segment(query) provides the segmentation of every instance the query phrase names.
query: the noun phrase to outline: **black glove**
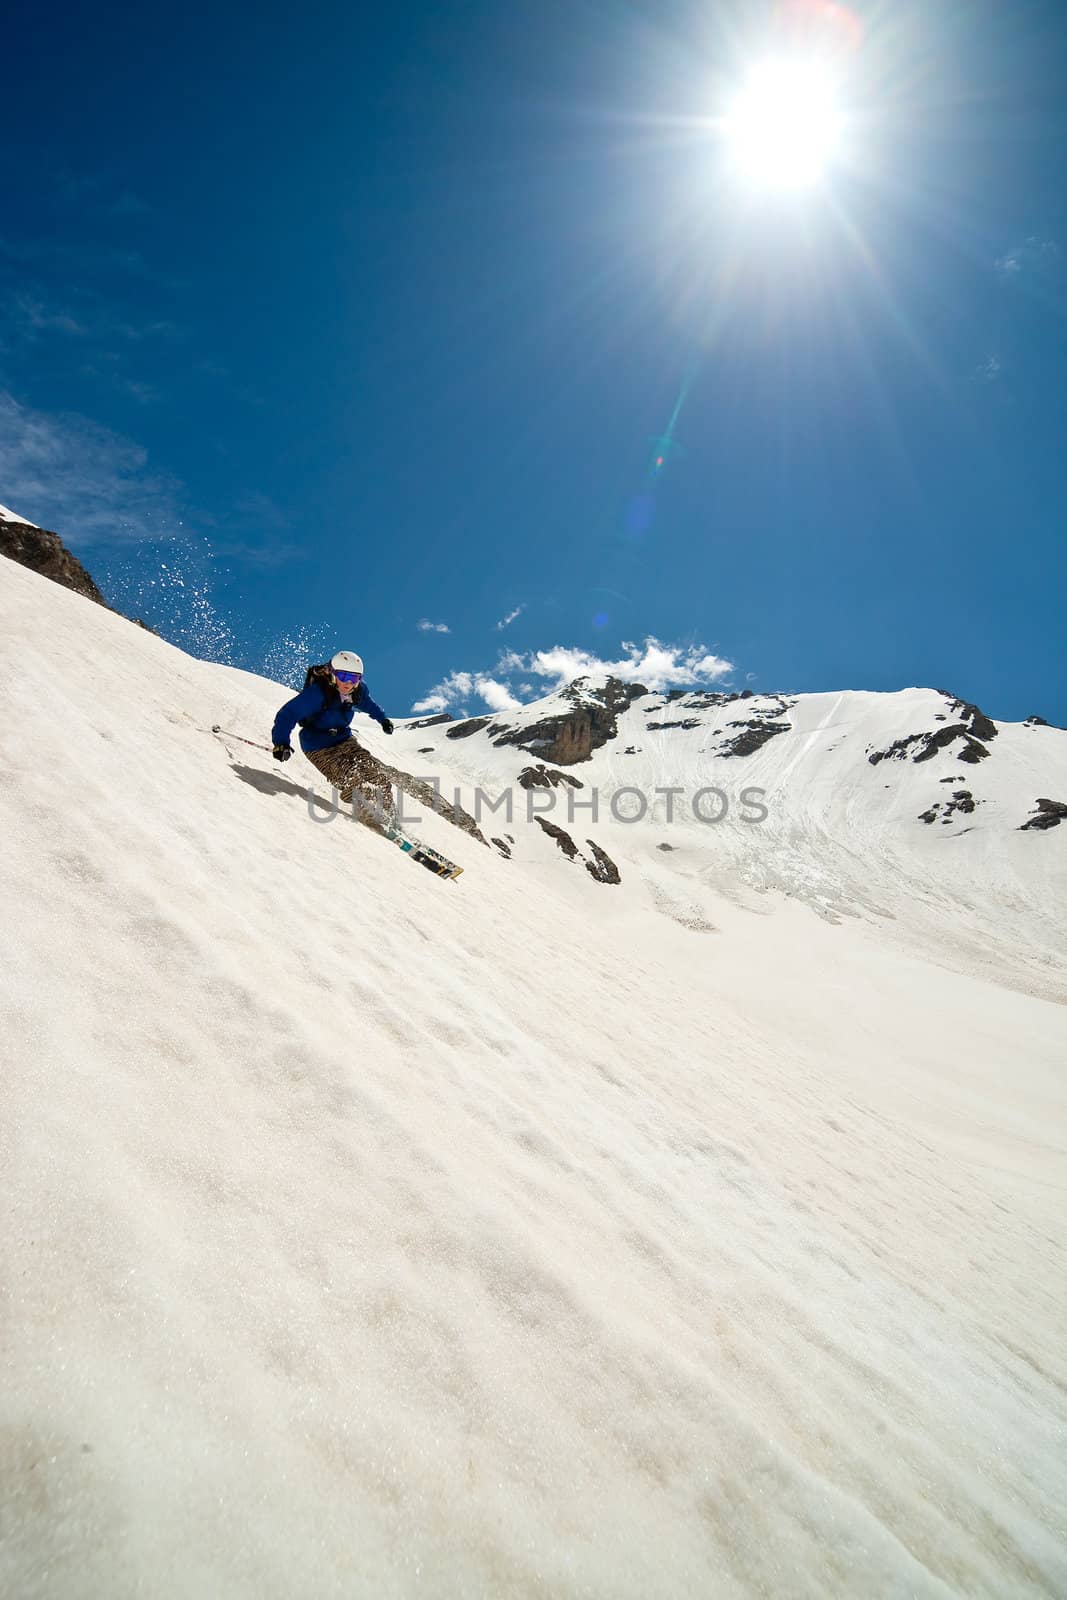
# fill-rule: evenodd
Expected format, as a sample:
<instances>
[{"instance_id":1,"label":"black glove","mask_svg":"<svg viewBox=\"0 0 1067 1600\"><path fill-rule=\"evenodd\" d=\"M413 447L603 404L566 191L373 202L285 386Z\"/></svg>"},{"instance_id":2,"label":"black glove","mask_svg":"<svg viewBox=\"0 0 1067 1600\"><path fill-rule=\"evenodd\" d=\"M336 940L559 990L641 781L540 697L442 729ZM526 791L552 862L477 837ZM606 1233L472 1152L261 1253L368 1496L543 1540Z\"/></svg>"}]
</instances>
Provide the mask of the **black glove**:
<instances>
[{"instance_id":1,"label":"black glove","mask_svg":"<svg viewBox=\"0 0 1067 1600\"><path fill-rule=\"evenodd\" d=\"M388 718L384 718L380 725L384 733L388 735L392 735L394 731L394 723Z\"/></svg>"},{"instance_id":2,"label":"black glove","mask_svg":"<svg viewBox=\"0 0 1067 1600\"><path fill-rule=\"evenodd\" d=\"M293 752L292 747L288 745L274 744L272 752L274 759L281 762L287 761L292 756Z\"/></svg>"}]
</instances>

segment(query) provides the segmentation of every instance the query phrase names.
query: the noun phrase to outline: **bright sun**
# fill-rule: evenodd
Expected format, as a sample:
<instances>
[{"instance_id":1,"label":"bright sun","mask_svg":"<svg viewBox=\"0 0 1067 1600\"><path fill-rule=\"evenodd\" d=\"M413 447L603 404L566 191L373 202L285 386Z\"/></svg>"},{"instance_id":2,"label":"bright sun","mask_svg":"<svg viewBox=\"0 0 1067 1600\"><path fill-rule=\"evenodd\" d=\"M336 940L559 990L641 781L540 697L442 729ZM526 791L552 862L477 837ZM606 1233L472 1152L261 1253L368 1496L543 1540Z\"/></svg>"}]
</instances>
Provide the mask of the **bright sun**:
<instances>
[{"instance_id":1,"label":"bright sun","mask_svg":"<svg viewBox=\"0 0 1067 1600\"><path fill-rule=\"evenodd\" d=\"M841 123L831 75L816 63L785 60L767 63L753 70L727 113L723 126L733 165L739 176L763 187L802 188L819 181L838 145Z\"/></svg>"}]
</instances>

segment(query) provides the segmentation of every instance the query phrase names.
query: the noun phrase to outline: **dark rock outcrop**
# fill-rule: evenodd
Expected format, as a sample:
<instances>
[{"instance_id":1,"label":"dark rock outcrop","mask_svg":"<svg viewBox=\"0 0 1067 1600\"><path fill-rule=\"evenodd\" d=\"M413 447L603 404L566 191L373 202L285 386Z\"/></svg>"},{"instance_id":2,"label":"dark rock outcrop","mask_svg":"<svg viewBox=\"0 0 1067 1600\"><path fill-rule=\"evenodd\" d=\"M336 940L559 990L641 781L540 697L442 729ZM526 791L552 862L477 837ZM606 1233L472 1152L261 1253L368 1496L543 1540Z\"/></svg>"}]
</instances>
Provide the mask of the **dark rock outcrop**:
<instances>
[{"instance_id":1,"label":"dark rock outcrop","mask_svg":"<svg viewBox=\"0 0 1067 1600\"><path fill-rule=\"evenodd\" d=\"M1025 720L1023 725L1027 727L1037 727L1039 726L1046 727L1050 726L1049 722L1042 717L1035 714L1030 716Z\"/></svg>"},{"instance_id":2,"label":"dark rock outcrop","mask_svg":"<svg viewBox=\"0 0 1067 1600\"><path fill-rule=\"evenodd\" d=\"M542 817L538 816L535 820L547 835L554 839L560 849L569 861L580 860L596 882L611 884L621 884L621 875L616 865L603 849L592 840L586 841L592 855L583 856L571 836L564 829Z\"/></svg>"},{"instance_id":3,"label":"dark rock outcrop","mask_svg":"<svg viewBox=\"0 0 1067 1600\"><path fill-rule=\"evenodd\" d=\"M698 719L686 719L678 721L648 722L645 726L650 730L678 729L689 730L703 726Z\"/></svg>"},{"instance_id":4,"label":"dark rock outcrop","mask_svg":"<svg viewBox=\"0 0 1067 1600\"><path fill-rule=\"evenodd\" d=\"M708 709L728 703L731 697L721 691L706 691L683 689L673 689L668 692L667 698L669 703L683 701L687 709Z\"/></svg>"},{"instance_id":5,"label":"dark rock outcrop","mask_svg":"<svg viewBox=\"0 0 1067 1600\"><path fill-rule=\"evenodd\" d=\"M1067 818L1067 803L1046 798L1036 799L1037 812L1020 827L1019 831L1039 830L1044 831L1055 827Z\"/></svg>"},{"instance_id":6,"label":"dark rock outcrop","mask_svg":"<svg viewBox=\"0 0 1067 1600\"><path fill-rule=\"evenodd\" d=\"M0 515L0 554L98 604L149 632L155 633L141 618L130 618L110 606L87 570L65 546L57 533Z\"/></svg>"},{"instance_id":7,"label":"dark rock outcrop","mask_svg":"<svg viewBox=\"0 0 1067 1600\"><path fill-rule=\"evenodd\" d=\"M554 789L564 785L579 790L585 785L573 775L565 774L539 765L524 768L517 780L520 786L527 790L538 788Z\"/></svg>"},{"instance_id":8,"label":"dark rock outcrop","mask_svg":"<svg viewBox=\"0 0 1067 1600\"><path fill-rule=\"evenodd\" d=\"M989 755L988 749L976 739L968 738L963 749L959 752L958 759L962 762L975 765Z\"/></svg>"},{"instance_id":9,"label":"dark rock outcrop","mask_svg":"<svg viewBox=\"0 0 1067 1600\"><path fill-rule=\"evenodd\" d=\"M753 720L748 722L734 721L728 724L729 727L739 727L744 731L716 747L714 753L722 757L744 757L755 753L773 737L791 730L792 724Z\"/></svg>"},{"instance_id":10,"label":"dark rock outcrop","mask_svg":"<svg viewBox=\"0 0 1067 1600\"><path fill-rule=\"evenodd\" d=\"M450 739L459 739L468 737L487 727L493 721L491 717L470 718L454 724L446 730L446 736Z\"/></svg>"},{"instance_id":11,"label":"dark rock outcrop","mask_svg":"<svg viewBox=\"0 0 1067 1600\"><path fill-rule=\"evenodd\" d=\"M586 858L585 867L595 881L607 884L621 884L621 876L616 865L603 849L591 840L586 840L587 844L592 854L592 859Z\"/></svg>"},{"instance_id":12,"label":"dark rock outcrop","mask_svg":"<svg viewBox=\"0 0 1067 1600\"><path fill-rule=\"evenodd\" d=\"M511 847L504 839L497 837L493 837L491 841L498 851L501 856L505 859L510 859L512 854Z\"/></svg>"},{"instance_id":13,"label":"dark rock outcrop","mask_svg":"<svg viewBox=\"0 0 1067 1600\"><path fill-rule=\"evenodd\" d=\"M959 721L968 726L969 733L975 738L987 742L998 736L998 730L994 722L974 705L950 696L949 712L958 717Z\"/></svg>"},{"instance_id":14,"label":"dark rock outcrop","mask_svg":"<svg viewBox=\"0 0 1067 1600\"><path fill-rule=\"evenodd\" d=\"M556 824L550 822L539 816L535 818L539 825L557 844L569 860L574 860L578 854L577 847L569 834Z\"/></svg>"},{"instance_id":15,"label":"dark rock outcrop","mask_svg":"<svg viewBox=\"0 0 1067 1600\"><path fill-rule=\"evenodd\" d=\"M406 724L407 729L422 729L452 722L454 720L448 712L439 714L416 720Z\"/></svg>"},{"instance_id":16,"label":"dark rock outcrop","mask_svg":"<svg viewBox=\"0 0 1067 1600\"><path fill-rule=\"evenodd\" d=\"M964 741L963 748L955 754L957 760L971 764L976 764L990 754L984 745L971 736L963 722L947 725L932 732L917 733L898 740L884 750L871 752L868 757L870 765L878 765L881 761L893 759L905 760L909 759L916 763L929 761L942 749L960 739Z\"/></svg>"},{"instance_id":17,"label":"dark rock outcrop","mask_svg":"<svg viewBox=\"0 0 1067 1600\"><path fill-rule=\"evenodd\" d=\"M561 698L569 704L569 709L519 728L494 730L496 747L516 746L559 766L568 766L589 759L593 751L607 743L617 735L617 717L636 700L649 692L643 685L626 683L609 677L603 685L591 688L587 678L579 678L561 692ZM449 737L456 736L456 730L449 730Z\"/></svg>"},{"instance_id":18,"label":"dark rock outcrop","mask_svg":"<svg viewBox=\"0 0 1067 1600\"><path fill-rule=\"evenodd\" d=\"M975 813L977 803L968 789L955 790L950 800L933 805L918 817L923 823L932 824L940 818L943 824L950 822L953 816L958 813L968 815Z\"/></svg>"},{"instance_id":19,"label":"dark rock outcrop","mask_svg":"<svg viewBox=\"0 0 1067 1600\"><path fill-rule=\"evenodd\" d=\"M937 690L949 703L949 710L958 720L932 731L916 733L896 741L884 750L870 752L868 758L873 766L886 759L909 759L916 763L932 760L939 751L959 739L963 741L962 747L956 754L956 760L975 766L989 755L988 742L997 737L999 731L993 721L972 704L963 701L942 690ZM943 721L941 714L935 714L934 720Z\"/></svg>"},{"instance_id":20,"label":"dark rock outcrop","mask_svg":"<svg viewBox=\"0 0 1067 1600\"><path fill-rule=\"evenodd\" d=\"M25 523L0 518L0 553L42 575L105 607L107 603L103 595L85 568L66 548L57 534Z\"/></svg>"}]
</instances>

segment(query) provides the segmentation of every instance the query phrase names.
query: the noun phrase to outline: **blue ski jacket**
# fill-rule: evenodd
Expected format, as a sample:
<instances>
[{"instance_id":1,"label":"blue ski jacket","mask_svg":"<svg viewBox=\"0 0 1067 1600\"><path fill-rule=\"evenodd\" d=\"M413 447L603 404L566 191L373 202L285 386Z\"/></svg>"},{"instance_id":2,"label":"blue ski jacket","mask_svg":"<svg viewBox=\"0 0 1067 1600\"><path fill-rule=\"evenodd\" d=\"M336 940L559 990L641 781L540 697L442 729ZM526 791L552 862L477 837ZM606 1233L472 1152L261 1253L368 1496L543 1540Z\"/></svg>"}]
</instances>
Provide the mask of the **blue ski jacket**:
<instances>
[{"instance_id":1,"label":"blue ski jacket","mask_svg":"<svg viewBox=\"0 0 1067 1600\"><path fill-rule=\"evenodd\" d=\"M366 713L380 723L387 720L384 712L371 697L365 683L361 683L349 702L328 695L321 684L313 682L279 709L272 731L272 743L278 745L288 745L295 724L301 725L300 742L302 750L307 753L329 748L350 738L350 726L355 711Z\"/></svg>"}]
</instances>

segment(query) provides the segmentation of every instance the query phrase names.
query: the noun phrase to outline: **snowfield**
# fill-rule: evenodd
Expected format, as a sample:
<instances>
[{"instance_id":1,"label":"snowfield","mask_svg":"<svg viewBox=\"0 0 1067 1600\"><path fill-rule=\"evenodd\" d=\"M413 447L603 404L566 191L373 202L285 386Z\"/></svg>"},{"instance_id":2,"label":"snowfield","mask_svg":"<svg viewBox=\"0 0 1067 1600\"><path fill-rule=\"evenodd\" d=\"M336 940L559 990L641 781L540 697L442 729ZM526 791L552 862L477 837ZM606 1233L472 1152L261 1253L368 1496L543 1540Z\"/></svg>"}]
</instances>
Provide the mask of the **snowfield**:
<instances>
[{"instance_id":1,"label":"snowfield","mask_svg":"<svg viewBox=\"0 0 1067 1600\"><path fill-rule=\"evenodd\" d=\"M34 526L33 524L28 524L26 519L5 507L0 504L0 520L14 522L25 525Z\"/></svg>"},{"instance_id":2,"label":"snowfield","mask_svg":"<svg viewBox=\"0 0 1067 1600\"><path fill-rule=\"evenodd\" d=\"M466 869L457 883L441 883L349 818L313 822L305 798L314 769L211 736L214 722L264 742L284 690L252 675L200 662L77 595L0 558L0 891L5 914L0 982L0 1592L22 1600L157 1597L683 1600L1064 1596L1067 1592L1067 1305L1064 1098L1067 826L1020 833L1037 797L1067 800L1067 733L1001 724L986 760L868 758L947 714L935 691L790 697L789 708L716 706L672 730L660 695L627 708L614 740L568 771L590 784L764 786L767 822L576 822L620 867L621 885L599 884L536 825L513 824L511 861L433 816L418 832ZM490 737L367 725L365 743L388 761L462 787L507 784L536 758ZM774 714L791 725L751 755L722 755L730 719ZM976 810L923 824L918 813L967 787Z\"/></svg>"}]
</instances>

